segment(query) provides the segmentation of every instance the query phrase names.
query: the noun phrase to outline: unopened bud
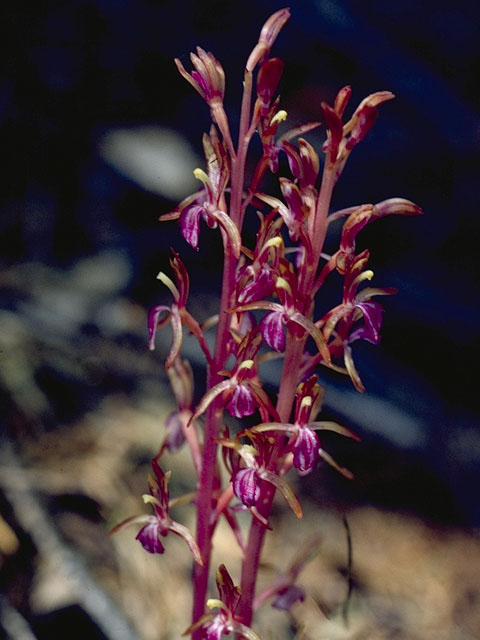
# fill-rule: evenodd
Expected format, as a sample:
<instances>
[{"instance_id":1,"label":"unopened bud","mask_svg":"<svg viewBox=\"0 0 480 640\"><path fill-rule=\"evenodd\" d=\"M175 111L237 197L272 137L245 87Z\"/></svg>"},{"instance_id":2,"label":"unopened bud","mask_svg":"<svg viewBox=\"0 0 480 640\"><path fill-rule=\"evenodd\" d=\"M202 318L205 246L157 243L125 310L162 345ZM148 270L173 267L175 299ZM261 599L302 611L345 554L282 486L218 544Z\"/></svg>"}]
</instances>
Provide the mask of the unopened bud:
<instances>
[{"instance_id":1,"label":"unopened bud","mask_svg":"<svg viewBox=\"0 0 480 640\"><path fill-rule=\"evenodd\" d=\"M260 35L259 40L249 57L246 66L246 71L252 72L256 65L262 62L268 55L280 31L289 18L291 13L287 7L276 12L267 20L262 29Z\"/></svg>"}]
</instances>

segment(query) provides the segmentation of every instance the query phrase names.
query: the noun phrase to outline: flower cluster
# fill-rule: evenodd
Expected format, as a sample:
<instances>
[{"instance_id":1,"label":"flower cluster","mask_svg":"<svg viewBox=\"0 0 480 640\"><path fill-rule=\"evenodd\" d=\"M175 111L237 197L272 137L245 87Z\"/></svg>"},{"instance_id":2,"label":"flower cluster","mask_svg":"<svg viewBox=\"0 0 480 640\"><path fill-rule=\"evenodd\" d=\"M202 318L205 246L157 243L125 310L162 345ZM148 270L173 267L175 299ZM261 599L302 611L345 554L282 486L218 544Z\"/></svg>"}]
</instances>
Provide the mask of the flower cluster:
<instances>
[{"instance_id":1,"label":"flower cluster","mask_svg":"<svg viewBox=\"0 0 480 640\"><path fill-rule=\"evenodd\" d=\"M188 270L175 250L170 261L174 279L162 272L157 276L173 295L173 303L156 305L148 315L149 345L153 350L157 329L170 322L173 340L165 363L179 408L168 418L166 438L153 465L155 477L149 479L150 493L143 498L153 506L153 515L129 518L114 530L136 523L143 524L137 538L149 553L164 553L161 538L172 532L184 537L195 559L193 621L187 632L195 639L217 640L233 631L239 637L259 639L250 627L255 605L275 595L274 606L285 609L304 599L304 591L296 583L304 560L261 595L254 597L261 549L275 493L279 491L297 517L302 517L302 505L285 478L292 468L301 476L313 472L319 463L326 462L349 479L354 475L337 463L323 447L318 433L326 429L358 441L358 437L339 423L317 420L323 397L318 368L331 369L349 376L356 389L365 391L353 357L352 345L360 339L375 345L380 341L383 309L376 297L394 294L394 289L368 286L373 277L368 249L357 253L357 236L368 224L388 215L419 215L422 210L407 199L396 198L330 212L331 196L351 153L374 125L380 106L394 97L388 90L374 93L362 100L349 119L344 118L353 90L348 86L340 89L333 105L319 104L326 140L318 151L303 137L321 123L312 122L281 132L287 113L281 109L277 91L283 71L283 62L269 54L290 13L284 8L268 18L246 63L238 135L235 143L224 107L225 75L219 60L199 47L191 55L192 71L176 60L177 69L209 106L212 126L202 139L206 166L193 172L203 186L160 220L178 220L182 236L190 246L199 251L207 241L200 233L201 228L220 231L224 250L223 275L218 314L198 322L187 309L189 290ZM197 538L169 516L169 474L163 474L158 461L164 449L175 450L187 442L199 481L191 497L197 513ZM227 519L244 554L240 587L235 587L224 564L217 571L218 600L207 599L213 533L221 515ZM196 405L191 367L180 357L184 328L196 338L206 359L205 388ZM321 295L323 284L332 276L342 280L336 305L327 311ZM278 177L278 192L272 195L261 190L265 174L279 172L281 154L286 159L289 175ZM262 362L278 359L281 381L275 391L262 380ZM252 247L243 239L243 222L252 209L258 220L258 230ZM336 248L326 247L327 229L343 220ZM244 512L251 518L248 542L244 541L236 519ZM255 160L249 144L257 134L261 151ZM219 448L228 474L220 472ZM205 335L215 326L217 331L212 341ZM254 169L247 180L247 158ZM236 422L247 418L249 427ZM219 613L206 613L205 606Z\"/></svg>"}]
</instances>

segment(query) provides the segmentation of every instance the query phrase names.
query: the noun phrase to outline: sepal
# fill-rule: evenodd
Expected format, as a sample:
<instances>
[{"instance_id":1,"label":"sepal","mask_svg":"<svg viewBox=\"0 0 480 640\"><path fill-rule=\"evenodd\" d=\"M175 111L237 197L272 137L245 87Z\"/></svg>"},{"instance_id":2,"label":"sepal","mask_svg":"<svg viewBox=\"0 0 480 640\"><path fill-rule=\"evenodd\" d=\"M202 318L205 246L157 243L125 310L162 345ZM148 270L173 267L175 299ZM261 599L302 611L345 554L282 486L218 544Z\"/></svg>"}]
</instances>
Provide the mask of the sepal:
<instances>
[{"instance_id":1,"label":"sepal","mask_svg":"<svg viewBox=\"0 0 480 640\"><path fill-rule=\"evenodd\" d=\"M284 498L288 505L293 511L297 518L301 519L303 515L302 509L297 497L288 483L284 479L272 472L265 470L260 475L261 478L274 486L278 489Z\"/></svg>"}]
</instances>

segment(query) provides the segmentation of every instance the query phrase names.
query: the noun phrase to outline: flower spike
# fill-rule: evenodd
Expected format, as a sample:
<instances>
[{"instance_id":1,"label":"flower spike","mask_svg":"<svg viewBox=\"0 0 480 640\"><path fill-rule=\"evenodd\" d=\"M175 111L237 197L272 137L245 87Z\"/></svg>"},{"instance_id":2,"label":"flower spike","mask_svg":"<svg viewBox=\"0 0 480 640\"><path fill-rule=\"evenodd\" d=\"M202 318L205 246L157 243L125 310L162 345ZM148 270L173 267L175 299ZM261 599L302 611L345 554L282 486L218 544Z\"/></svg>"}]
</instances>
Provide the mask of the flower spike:
<instances>
[{"instance_id":1,"label":"flower spike","mask_svg":"<svg viewBox=\"0 0 480 640\"><path fill-rule=\"evenodd\" d=\"M311 546L262 593L255 595L264 531L268 529L277 490L297 517L302 518L302 507L286 477L293 467L299 477L311 473L324 461L350 480L354 475L335 461L323 447L322 431L327 430L358 441L358 436L340 424L319 418L324 392L315 369L323 365L350 377L356 390L365 391L354 358L354 343L360 339L377 345L381 337L383 309L376 296L394 294L395 289L371 287L370 251L358 249L357 235L371 222L388 215L418 215L422 211L410 201L395 197L375 204L362 204L330 213L334 188L353 149L366 137L376 120L380 106L394 97L389 91L379 91L364 98L350 116L346 116L352 93L350 85L341 88L332 104L319 105L319 115L326 128L323 162L319 157L320 149L305 137L321 123L314 121L283 131L287 113L282 107L278 93L284 65L271 51L291 12L285 7L267 18L245 65L241 104L236 116L238 135L234 147L224 106L225 72L213 54L199 47L190 55L190 71L175 59L178 70L210 108L212 125L202 139L204 163L193 172L199 188L160 220L178 220L181 236L195 250L199 250L201 226L219 230L224 247L219 305L200 326L187 310L190 279L181 258L173 251L170 271L157 275L171 297L170 305L157 305L148 313L149 348L154 349L156 331L169 322L173 339L165 364L179 408L168 417L161 451L155 458L146 501L154 513L131 517L113 529L118 530L135 523L141 525L137 538L148 553L164 553L164 537L172 532L184 538L194 558L192 625L185 631L196 640L222 640L225 636L261 640L249 626L255 610L269 599L275 608L287 610L306 597L296 578L313 550ZM223 515L231 528L242 553L241 592L222 563L216 573L218 597L208 598L214 532ZM163 473L158 462L166 448L171 452L187 443L196 473L196 491L171 501L169 495L169 473ZM197 379L205 383L197 405L194 400L192 369L180 355L185 328L195 336L207 360L206 373ZM195 502L197 538L169 515L174 503ZM341 285L338 299L332 308L329 304L330 288L320 300L317 295L327 279ZM260 377L267 365L278 365L276 390L268 389ZM257 208L257 231L253 241L247 220ZM336 245L330 247L339 218L343 226ZM251 527L247 538L239 520L248 517ZM211 348L205 336L216 325ZM248 417L258 414L257 423Z\"/></svg>"}]
</instances>

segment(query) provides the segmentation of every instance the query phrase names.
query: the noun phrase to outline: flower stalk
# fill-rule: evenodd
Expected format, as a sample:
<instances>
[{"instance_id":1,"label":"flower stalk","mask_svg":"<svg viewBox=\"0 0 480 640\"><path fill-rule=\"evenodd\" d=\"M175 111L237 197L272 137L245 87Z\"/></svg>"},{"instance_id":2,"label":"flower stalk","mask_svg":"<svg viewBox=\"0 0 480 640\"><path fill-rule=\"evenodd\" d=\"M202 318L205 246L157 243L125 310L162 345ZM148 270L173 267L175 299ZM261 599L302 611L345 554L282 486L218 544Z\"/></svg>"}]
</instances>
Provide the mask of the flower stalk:
<instances>
[{"instance_id":1,"label":"flower stalk","mask_svg":"<svg viewBox=\"0 0 480 640\"><path fill-rule=\"evenodd\" d=\"M203 186L160 220L179 220L181 235L196 251L205 244L205 232L220 231L224 252L219 309L214 319L195 319L188 310L189 282L187 269L176 251L170 262L174 277L162 272L158 277L174 297L172 305L156 305L148 315L149 345L153 350L158 329L170 323L173 343L165 363L179 408L169 419L163 444L153 464L156 480L150 479L149 501L155 515L129 518L114 531L136 523L145 524L137 537L149 553L164 553L161 539L171 532L183 536L194 559L192 621L186 632L195 640L217 640L233 631L238 638L259 639L252 627L254 610L275 595L274 607L285 609L305 598L298 581L305 561L298 562L288 574L282 574L257 598L255 592L264 537L271 528L269 518L277 489L298 519L302 516L302 505L290 486L287 475L314 473L317 466L325 462L348 479L354 477L323 448L319 432L327 429L355 440L359 438L340 424L318 420L323 394L319 366L345 374L359 391L365 391L354 358L352 344L361 339L377 345L380 340L383 308L373 297L395 293L393 289L368 286L374 274L368 266L370 251L356 252L356 238L365 226L386 215L419 215L420 207L400 197L330 213L332 194L354 147L363 141L376 120L379 107L394 96L386 90L365 97L347 121L344 116L353 90L348 86L340 89L333 105L318 105L325 130L325 142L318 152L303 136L321 123L308 123L279 134L278 129L287 117L277 94L284 62L269 55L291 12L281 9L268 18L246 63L237 142L235 146L224 105L225 75L219 60L199 47L191 56L192 71L188 72L179 60L175 61L179 71L211 109L212 127L202 136L206 167L194 171ZM192 500L196 513L196 537L170 517L169 478L159 467L164 449L172 451L182 446L190 447L197 481ZM209 598L212 540L218 521L224 516L243 554L240 587L235 586L224 563L216 572L219 599ZM206 383L196 406L193 402L193 379L188 363L180 358L184 328L196 338L205 356ZM344 280L336 305L326 313L321 301L322 286L334 271ZM262 361L280 357L282 370L278 390L266 389L262 377ZM278 177L278 191L272 194L261 191L266 172L278 174L281 154L287 160L290 174ZM248 222L258 221L255 247L245 246L242 227L248 215ZM328 225L343 221L337 249L325 247ZM261 153L253 158L249 143L256 134L261 140ZM250 518L249 537L244 541L238 519ZM205 334L216 323L215 346L211 353ZM249 415L254 424L247 428L237 423ZM246 181L247 162L255 167L251 179Z\"/></svg>"}]
</instances>

